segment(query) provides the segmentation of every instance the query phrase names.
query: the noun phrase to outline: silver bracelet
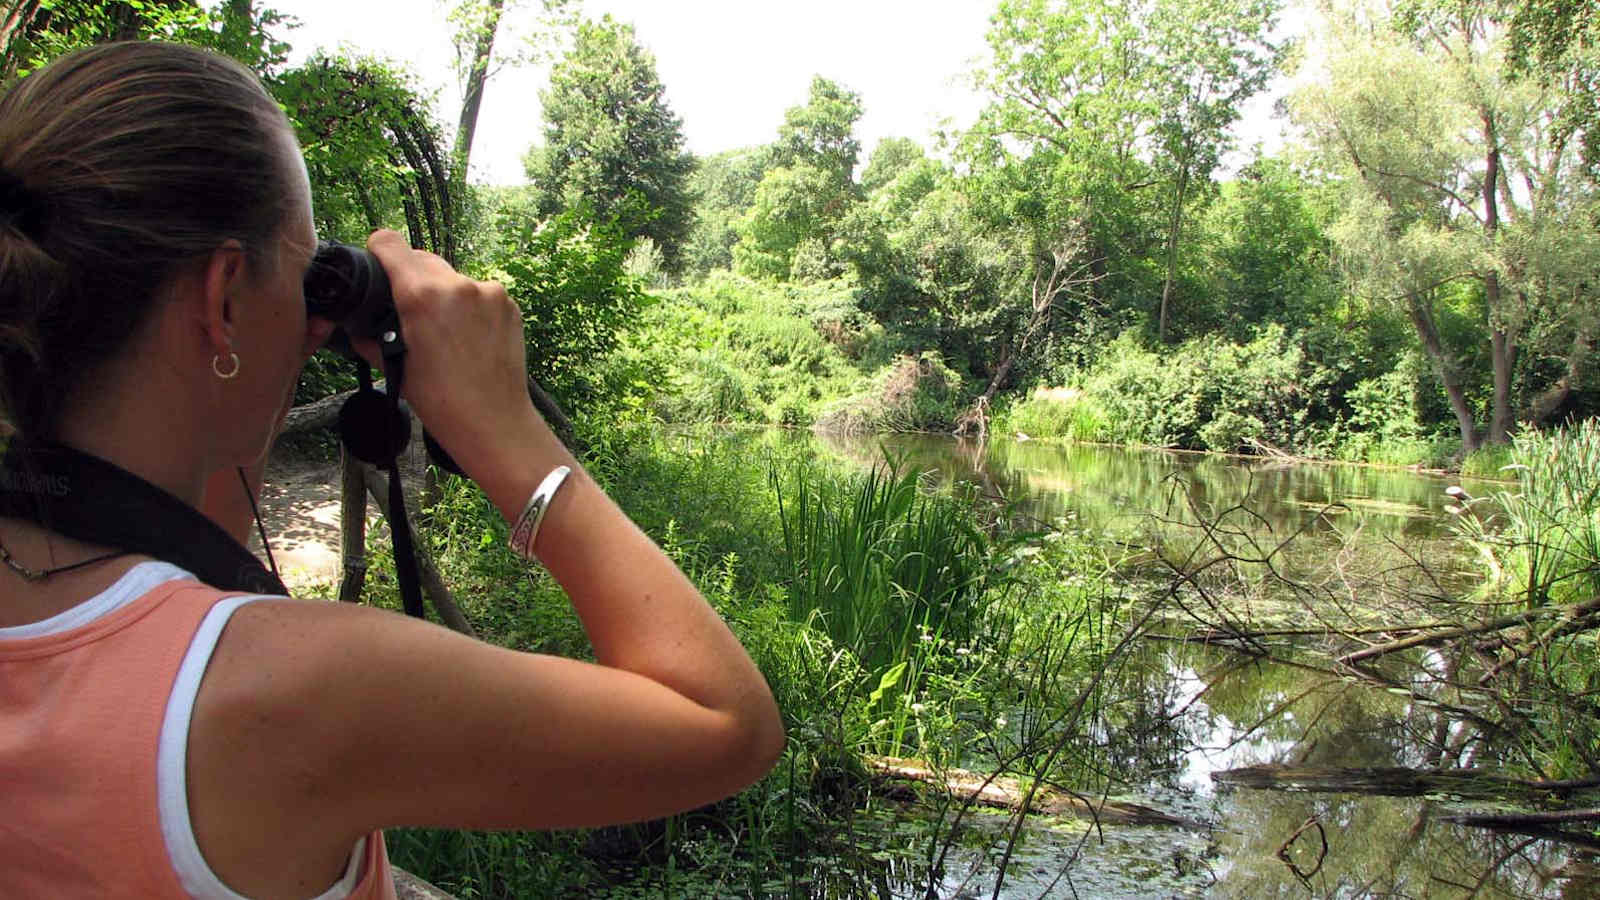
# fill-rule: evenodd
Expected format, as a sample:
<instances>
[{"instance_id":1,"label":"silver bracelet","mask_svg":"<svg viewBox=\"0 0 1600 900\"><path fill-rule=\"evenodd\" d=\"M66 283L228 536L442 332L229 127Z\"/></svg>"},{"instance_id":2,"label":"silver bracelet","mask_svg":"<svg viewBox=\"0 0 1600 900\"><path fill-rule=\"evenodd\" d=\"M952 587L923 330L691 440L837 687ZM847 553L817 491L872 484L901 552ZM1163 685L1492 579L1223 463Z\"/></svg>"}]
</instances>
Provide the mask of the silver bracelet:
<instances>
[{"instance_id":1,"label":"silver bracelet","mask_svg":"<svg viewBox=\"0 0 1600 900\"><path fill-rule=\"evenodd\" d=\"M531 495L513 526L509 540L509 546L519 557L530 561L536 559L533 547L544 516L552 500L571 471L570 467L562 465L552 470L543 480Z\"/></svg>"}]
</instances>

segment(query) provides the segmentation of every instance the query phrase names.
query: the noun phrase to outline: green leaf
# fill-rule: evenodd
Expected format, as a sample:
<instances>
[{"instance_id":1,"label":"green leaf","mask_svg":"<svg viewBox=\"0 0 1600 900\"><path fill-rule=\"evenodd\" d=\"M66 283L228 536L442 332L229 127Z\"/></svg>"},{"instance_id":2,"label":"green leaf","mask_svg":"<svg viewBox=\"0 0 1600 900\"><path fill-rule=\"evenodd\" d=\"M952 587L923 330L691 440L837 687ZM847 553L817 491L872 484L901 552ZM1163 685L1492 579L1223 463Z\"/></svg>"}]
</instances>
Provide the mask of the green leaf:
<instances>
[{"instance_id":1,"label":"green leaf","mask_svg":"<svg viewBox=\"0 0 1600 900\"><path fill-rule=\"evenodd\" d=\"M869 706L874 706L878 704L886 693L898 686L907 669L907 661L903 661L893 666L883 674L876 689L872 692L869 698Z\"/></svg>"}]
</instances>

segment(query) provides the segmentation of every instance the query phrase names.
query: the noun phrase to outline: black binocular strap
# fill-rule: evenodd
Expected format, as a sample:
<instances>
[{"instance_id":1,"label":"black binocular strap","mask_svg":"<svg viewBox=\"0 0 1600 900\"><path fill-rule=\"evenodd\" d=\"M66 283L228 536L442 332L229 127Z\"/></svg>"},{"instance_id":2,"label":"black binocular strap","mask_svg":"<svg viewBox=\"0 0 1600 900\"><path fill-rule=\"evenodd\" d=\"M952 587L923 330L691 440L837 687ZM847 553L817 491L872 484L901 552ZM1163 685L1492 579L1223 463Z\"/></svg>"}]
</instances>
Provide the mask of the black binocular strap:
<instances>
[{"instance_id":1,"label":"black binocular strap","mask_svg":"<svg viewBox=\"0 0 1600 900\"><path fill-rule=\"evenodd\" d=\"M192 573L207 585L225 590L271 595L287 595L288 591L276 575L268 571L255 556L213 520L170 493L109 462L64 445L13 438L0 463L0 514L28 521L75 539L166 560Z\"/></svg>"},{"instance_id":2,"label":"black binocular strap","mask_svg":"<svg viewBox=\"0 0 1600 900\"><path fill-rule=\"evenodd\" d=\"M420 575L398 463L398 459L405 446L401 443L386 460L376 463L388 473L389 515L397 580L403 607L407 615L421 619L426 617L420 586ZM409 414L400 408L400 395L404 374L404 355L383 357L386 386L385 394L393 417L404 420L409 435ZM373 391L369 368L359 365L362 390Z\"/></svg>"}]
</instances>

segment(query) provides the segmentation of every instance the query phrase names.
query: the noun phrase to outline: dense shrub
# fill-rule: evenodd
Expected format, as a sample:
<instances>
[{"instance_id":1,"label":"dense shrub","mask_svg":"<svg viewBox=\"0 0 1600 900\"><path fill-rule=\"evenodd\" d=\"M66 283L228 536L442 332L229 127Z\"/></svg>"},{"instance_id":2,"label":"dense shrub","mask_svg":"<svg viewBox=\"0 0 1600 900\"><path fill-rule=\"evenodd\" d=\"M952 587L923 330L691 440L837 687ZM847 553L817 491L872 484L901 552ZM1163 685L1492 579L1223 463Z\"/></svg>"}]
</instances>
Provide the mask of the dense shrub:
<instances>
[{"instance_id":1,"label":"dense shrub","mask_svg":"<svg viewBox=\"0 0 1600 900\"><path fill-rule=\"evenodd\" d=\"M661 305L649 311L630 343L638 353L660 361L667 382L657 399L660 416L671 422L741 422L803 426L814 422L821 404L854 389L862 378L849 356L861 357L877 333L855 308L853 289L840 282L804 285L759 283L722 271L696 286L665 292Z\"/></svg>"},{"instance_id":2,"label":"dense shrub","mask_svg":"<svg viewBox=\"0 0 1600 900\"><path fill-rule=\"evenodd\" d=\"M1114 442L1232 452L1262 447L1302 451L1316 439L1311 407L1320 401L1328 376L1281 327L1267 326L1250 344L1233 344L1214 336L1192 340L1171 351L1157 352L1141 347L1132 333L1122 335L1083 380L1082 391L1105 415L1104 431L1097 437Z\"/></svg>"}]
</instances>

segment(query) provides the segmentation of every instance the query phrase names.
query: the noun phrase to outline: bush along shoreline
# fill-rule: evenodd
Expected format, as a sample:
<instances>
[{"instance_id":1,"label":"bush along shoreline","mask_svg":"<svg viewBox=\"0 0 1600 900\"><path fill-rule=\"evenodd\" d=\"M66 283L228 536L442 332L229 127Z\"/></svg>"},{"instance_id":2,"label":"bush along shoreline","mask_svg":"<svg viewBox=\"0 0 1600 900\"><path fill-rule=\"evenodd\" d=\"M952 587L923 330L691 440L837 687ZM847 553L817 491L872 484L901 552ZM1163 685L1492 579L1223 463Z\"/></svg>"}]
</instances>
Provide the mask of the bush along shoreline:
<instances>
[{"instance_id":1,"label":"bush along shoreline","mask_svg":"<svg viewBox=\"0 0 1600 900\"><path fill-rule=\"evenodd\" d=\"M1415 352L1399 351L1388 369L1372 361L1359 340L1321 330L1295 334L1273 323L1241 343L1218 333L1156 349L1135 329L1107 342L1083 365L1036 366L1020 374L983 409L987 434L1041 440L1058 440L1453 471L1472 477L1504 477L1510 445L1487 445L1465 454L1459 433L1443 407L1436 376ZM849 435L894 432L950 433L971 422L986 382L937 350L921 349L905 335L889 332L857 307L860 291L845 279L812 283L764 282L715 271L700 284L665 291L607 366L654 373L635 385L626 405L670 424L779 425Z\"/></svg>"}]
</instances>

